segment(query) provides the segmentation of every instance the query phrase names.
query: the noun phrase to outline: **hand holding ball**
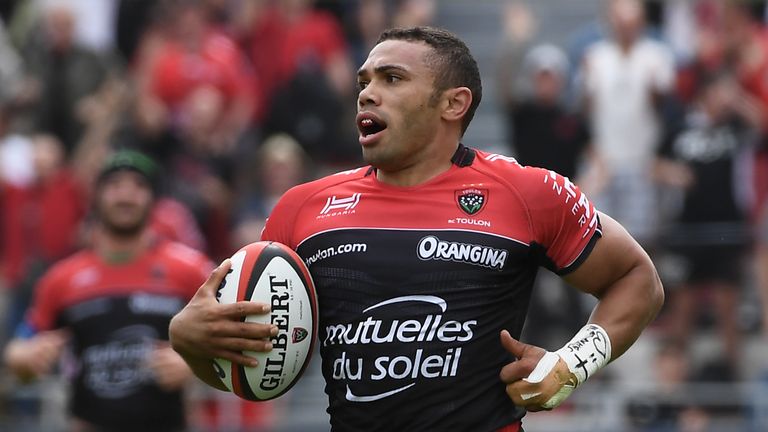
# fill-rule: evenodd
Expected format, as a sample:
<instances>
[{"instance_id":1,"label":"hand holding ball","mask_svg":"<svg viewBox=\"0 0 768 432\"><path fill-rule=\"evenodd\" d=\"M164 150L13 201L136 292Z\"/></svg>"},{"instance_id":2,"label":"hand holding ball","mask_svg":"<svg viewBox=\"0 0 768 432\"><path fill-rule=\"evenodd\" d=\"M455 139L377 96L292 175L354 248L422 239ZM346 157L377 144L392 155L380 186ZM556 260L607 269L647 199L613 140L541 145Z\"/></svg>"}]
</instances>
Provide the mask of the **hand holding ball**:
<instances>
[{"instance_id":1,"label":"hand holding ball","mask_svg":"<svg viewBox=\"0 0 768 432\"><path fill-rule=\"evenodd\" d=\"M218 302L226 304L241 301L250 301L269 304L272 310L267 314L246 316L243 321L248 322L276 325L278 333L270 339L272 350L267 352L243 352L257 359L258 365L252 368L236 364L224 359L214 359L214 366L219 376L228 389L244 399L255 401L263 401L273 399L287 392L298 380L306 368L313 350L317 332L318 318L316 295L311 277L301 258L291 249L280 243L262 241L246 245L231 257L232 266L219 287L217 294Z\"/></svg>"}]
</instances>

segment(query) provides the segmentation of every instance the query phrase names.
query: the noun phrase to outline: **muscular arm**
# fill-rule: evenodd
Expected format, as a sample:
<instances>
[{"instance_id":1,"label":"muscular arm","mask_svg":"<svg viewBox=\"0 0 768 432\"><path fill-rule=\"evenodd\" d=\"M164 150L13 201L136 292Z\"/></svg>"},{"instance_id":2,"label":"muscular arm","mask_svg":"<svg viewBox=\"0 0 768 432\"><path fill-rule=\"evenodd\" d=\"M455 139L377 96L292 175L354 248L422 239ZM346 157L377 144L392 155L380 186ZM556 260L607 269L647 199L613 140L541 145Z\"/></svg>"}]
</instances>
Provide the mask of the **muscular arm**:
<instances>
[{"instance_id":1,"label":"muscular arm","mask_svg":"<svg viewBox=\"0 0 768 432\"><path fill-rule=\"evenodd\" d=\"M610 337L612 348L612 360L623 354L636 340L644 329L655 317L663 304L664 296L663 289L655 268L648 255L620 224L605 214L600 214L603 236L596 244L591 254L577 270L565 277L566 281L573 286L598 298L599 302L593 311L590 320L604 328Z\"/></svg>"},{"instance_id":2,"label":"muscular arm","mask_svg":"<svg viewBox=\"0 0 768 432\"><path fill-rule=\"evenodd\" d=\"M662 286L651 260L641 247L616 221L601 213L603 236L597 242L589 257L572 273L565 277L566 281L581 290L597 297L599 301L589 321L602 327L610 340L610 347L605 358L610 361L619 357L635 342L643 330L653 319L660 309L664 298ZM514 403L531 411L554 408L562 402L578 384L590 376L585 369L583 378L576 376L576 370L568 365L569 349L565 347L556 353L548 352L542 348L520 342L511 337L507 331L501 331L501 344L518 359L502 368L500 378L506 385L507 393ZM598 341L593 329L584 328L574 338ZM565 354L557 354L564 350Z\"/></svg>"}]
</instances>

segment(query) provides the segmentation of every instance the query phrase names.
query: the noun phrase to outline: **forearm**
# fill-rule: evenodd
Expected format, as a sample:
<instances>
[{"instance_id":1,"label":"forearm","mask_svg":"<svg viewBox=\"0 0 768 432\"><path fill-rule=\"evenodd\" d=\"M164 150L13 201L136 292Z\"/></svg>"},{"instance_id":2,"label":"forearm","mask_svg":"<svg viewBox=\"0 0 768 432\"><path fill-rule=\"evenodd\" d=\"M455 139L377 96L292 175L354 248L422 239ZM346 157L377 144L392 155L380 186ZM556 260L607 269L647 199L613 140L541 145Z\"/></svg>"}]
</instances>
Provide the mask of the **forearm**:
<instances>
[{"instance_id":1,"label":"forearm","mask_svg":"<svg viewBox=\"0 0 768 432\"><path fill-rule=\"evenodd\" d=\"M607 333L610 339L612 348L612 360L622 355L637 339L646 326L656 317L664 301L664 295L661 282L650 260L633 267L622 277L617 280L601 295L598 303L594 309L590 318L590 322L600 325Z\"/></svg>"}]
</instances>

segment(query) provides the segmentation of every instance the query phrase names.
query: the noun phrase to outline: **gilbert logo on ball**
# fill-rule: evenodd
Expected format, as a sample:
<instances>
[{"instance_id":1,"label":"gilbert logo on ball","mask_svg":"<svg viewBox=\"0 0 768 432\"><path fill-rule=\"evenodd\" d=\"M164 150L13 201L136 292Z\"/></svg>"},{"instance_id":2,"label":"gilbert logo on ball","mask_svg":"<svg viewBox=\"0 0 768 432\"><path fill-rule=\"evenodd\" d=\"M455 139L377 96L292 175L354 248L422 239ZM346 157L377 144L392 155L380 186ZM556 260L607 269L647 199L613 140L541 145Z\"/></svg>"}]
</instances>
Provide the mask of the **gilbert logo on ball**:
<instances>
[{"instance_id":1,"label":"gilbert logo on ball","mask_svg":"<svg viewBox=\"0 0 768 432\"><path fill-rule=\"evenodd\" d=\"M231 257L232 267L218 289L217 298L220 303L234 303L240 301L250 301L269 304L272 310L269 314L247 316L243 321L276 325L279 333L271 338L273 349L269 352L243 352L258 359L258 365L252 368L235 364L223 359L215 359L213 363L218 375L229 390L246 400L261 401L274 399L289 390L301 376L307 366L317 337L318 315L315 289L310 275L302 259L292 250L283 244L275 242L256 242L243 247Z\"/></svg>"}]
</instances>

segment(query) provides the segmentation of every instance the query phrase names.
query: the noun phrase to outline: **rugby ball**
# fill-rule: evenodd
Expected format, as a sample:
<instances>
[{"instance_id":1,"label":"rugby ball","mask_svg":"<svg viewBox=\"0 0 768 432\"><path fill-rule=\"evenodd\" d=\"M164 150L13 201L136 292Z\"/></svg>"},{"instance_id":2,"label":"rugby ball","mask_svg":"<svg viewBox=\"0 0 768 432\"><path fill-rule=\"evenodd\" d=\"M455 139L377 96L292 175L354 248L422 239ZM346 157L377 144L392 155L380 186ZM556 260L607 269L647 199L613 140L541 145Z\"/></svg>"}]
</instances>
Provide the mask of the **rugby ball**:
<instances>
[{"instance_id":1,"label":"rugby ball","mask_svg":"<svg viewBox=\"0 0 768 432\"><path fill-rule=\"evenodd\" d=\"M220 358L214 359L213 365L222 381L230 391L245 399L253 401L264 401L276 398L288 391L299 379L307 366L317 337L318 315L315 288L307 268L301 258L286 245L275 242L260 241L246 245L231 257L231 269L218 288L217 299L220 303L228 304L240 301L250 301L268 304L272 307L269 314L247 316L242 321L277 325L278 333L270 339L274 348L268 352L243 352L259 360L256 367L242 366Z\"/></svg>"}]
</instances>

